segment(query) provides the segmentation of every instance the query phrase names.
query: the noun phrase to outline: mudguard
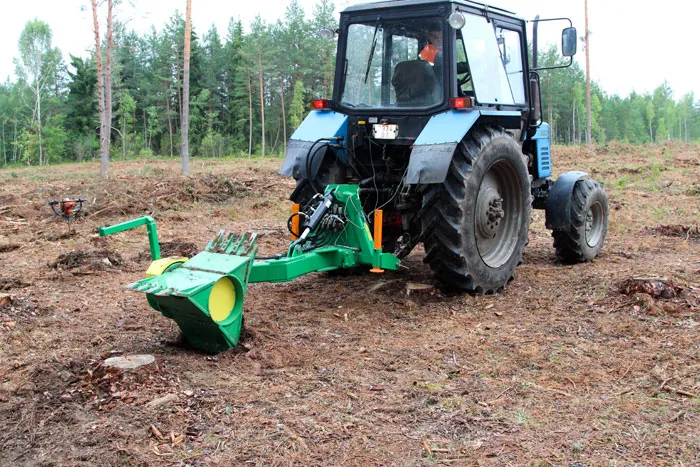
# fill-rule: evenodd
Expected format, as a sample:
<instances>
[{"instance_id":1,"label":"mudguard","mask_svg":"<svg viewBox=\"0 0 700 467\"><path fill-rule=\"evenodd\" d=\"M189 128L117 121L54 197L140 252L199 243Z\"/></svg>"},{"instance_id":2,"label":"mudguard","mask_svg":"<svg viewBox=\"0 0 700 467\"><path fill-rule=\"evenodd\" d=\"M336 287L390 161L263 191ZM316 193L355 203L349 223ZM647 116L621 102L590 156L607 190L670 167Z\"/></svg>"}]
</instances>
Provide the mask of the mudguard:
<instances>
[{"instance_id":1,"label":"mudguard","mask_svg":"<svg viewBox=\"0 0 700 467\"><path fill-rule=\"evenodd\" d=\"M570 224L571 198L576 182L584 178L588 175L586 172L576 171L569 171L558 177L551 189L547 197L545 204L545 212L546 228L552 230L564 230L569 228Z\"/></svg>"},{"instance_id":2,"label":"mudguard","mask_svg":"<svg viewBox=\"0 0 700 467\"><path fill-rule=\"evenodd\" d=\"M344 138L341 144L346 144L347 138L347 125L348 119L347 115L327 110L315 110L310 112L291 137L287 149L284 162L279 172L281 175L292 176L296 179L309 178L306 173L306 160L315 143L320 139L340 136ZM322 161L323 157L315 157L311 169L312 173L316 172ZM314 149L314 152L323 143L319 142Z\"/></svg>"},{"instance_id":3,"label":"mudguard","mask_svg":"<svg viewBox=\"0 0 700 467\"><path fill-rule=\"evenodd\" d=\"M414 143L407 170L406 183L411 184L421 184L442 183L445 179L454 153L457 146L478 120L483 117L514 120L518 126L521 116L520 112L465 110L451 110L431 117L430 119Z\"/></svg>"}]
</instances>

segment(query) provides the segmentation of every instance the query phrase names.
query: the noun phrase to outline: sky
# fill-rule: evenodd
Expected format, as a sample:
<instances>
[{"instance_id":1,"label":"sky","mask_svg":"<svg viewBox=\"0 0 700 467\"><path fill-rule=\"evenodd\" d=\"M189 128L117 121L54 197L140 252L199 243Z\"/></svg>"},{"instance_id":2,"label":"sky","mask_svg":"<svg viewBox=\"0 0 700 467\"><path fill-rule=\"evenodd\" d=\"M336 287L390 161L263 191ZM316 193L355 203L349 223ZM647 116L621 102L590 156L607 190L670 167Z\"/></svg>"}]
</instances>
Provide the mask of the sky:
<instances>
[{"instance_id":1,"label":"sky","mask_svg":"<svg viewBox=\"0 0 700 467\"><path fill-rule=\"evenodd\" d=\"M647 3L629 0L589 0L589 28L591 32L591 76L609 94L616 94L624 97L633 91L640 93L651 92L666 80L672 88L674 98L679 99L688 92L693 91L697 100L700 96L700 61L696 60L695 47L697 36L691 22L700 15L700 2L688 2L681 0L666 0L661 8L644 7ZM36 18L48 23L53 32L53 45L60 48L67 63L69 53L85 57L94 43L91 6L88 0L28 0L22 1L0 0L3 13L0 17L0 79L15 81L13 58L18 57L17 42L26 22ZM223 37L230 18L240 19L247 26L257 14L270 23L283 17L288 0L266 0L250 1L192 0L193 26L201 37L214 23ZM129 28L141 33L149 31L152 25L161 30L177 8L184 13L186 0L171 1L157 0L124 0L117 10L118 19L127 23ZM492 4L515 12L525 19L533 19L538 13L541 18L571 17L580 37L584 34L584 0L493 0ZM299 0L310 18L316 0ZM352 0L336 0L337 11L356 2ZM581 43L576 59L583 68L585 56ZM102 22L101 33L106 28Z\"/></svg>"}]
</instances>

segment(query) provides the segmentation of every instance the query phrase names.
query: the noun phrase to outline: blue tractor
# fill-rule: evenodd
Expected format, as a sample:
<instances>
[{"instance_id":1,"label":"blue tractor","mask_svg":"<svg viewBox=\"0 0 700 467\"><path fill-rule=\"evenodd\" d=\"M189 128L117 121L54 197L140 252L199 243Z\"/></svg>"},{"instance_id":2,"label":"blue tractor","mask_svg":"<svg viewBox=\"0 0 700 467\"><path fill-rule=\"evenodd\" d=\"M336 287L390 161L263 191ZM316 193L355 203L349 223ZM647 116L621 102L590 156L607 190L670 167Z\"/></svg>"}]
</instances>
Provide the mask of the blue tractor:
<instances>
[{"instance_id":1,"label":"blue tractor","mask_svg":"<svg viewBox=\"0 0 700 467\"><path fill-rule=\"evenodd\" d=\"M297 186L290 198L310 217L327 187L339 184L359 185L359 197L369 226L373 224L376 210L382 210L382 249L402 259L418 244L424 244L426 260L438 280L447 287L479 294L498 293L512 280L526 244L532 208L545 210L547 228L551 230L557 255L566 262L583 262L598 256L606 236L608 220L608 197L601 186L582 172L568 172L553 180L549 125L542 121L539 74L536 62L536 19L533 40L535 47L532 67L529 62L525 21L510 12L472 1L402 0L355 5L341 12L339 29L322 31L329 40L337 36L337 53L332 100L313 100L312 111L292 136L280 174L296 178ZM571 58L576 52L576 28L568 27L562 31L562 54Z\"/></svg>"}]
</instances>

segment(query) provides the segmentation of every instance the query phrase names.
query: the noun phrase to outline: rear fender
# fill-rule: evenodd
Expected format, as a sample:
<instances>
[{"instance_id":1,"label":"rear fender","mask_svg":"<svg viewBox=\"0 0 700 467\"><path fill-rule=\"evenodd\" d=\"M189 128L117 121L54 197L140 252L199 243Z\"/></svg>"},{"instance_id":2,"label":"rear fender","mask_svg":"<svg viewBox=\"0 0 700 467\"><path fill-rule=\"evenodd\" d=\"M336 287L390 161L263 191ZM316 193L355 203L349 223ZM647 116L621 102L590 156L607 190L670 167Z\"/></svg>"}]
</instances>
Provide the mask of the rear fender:
<instances>
[{"instance_id":1,"label":"rear fender","mask_svg":"<svg viewBox=\"0 0 700 467\"><path fill-rule=\"evenodd\" d=\"M586 172L576 171L570 171L563 174L556 180L547 197L545 204L545 212L546 228L552 230L564 230L569 228L570 224L571 199L576 182L584 178L588 175Z\"/></svg>"},{"instance_id":2,"label":"rear fender","mask_svg":"<svg viewBox=\"0 0 700 467\"><path fill-rule=\"evenodd\" d=\"M432 116L414 143L407 170L406 183L411 184L426 184L441 183L445 180L453 156L457 146L480 119L484 119L507 128L519 128L521 113L519 112L470 110L462 111L451 110L446 112Z\"/></svg>"},{"instance_id":3,"label":"rear fender","mask_svg":"<svg viewBox=\"0 0 700 467\"><path fill-rule=\"evenodd\" d=\"M310 112L301 124L290 138L284 162L279 172L281 175L292 176L296 179L310 179L306 173L306 159L311 156L312 147L319 139L343 136L343 141L339 143L345 145L347 140L347 125L348 119L347 115L331 111L314 110ZM315 157L311 169L312 174L316 173L324 157ZM322 146L323 142L318 142L313 149L313 153Z\"/></svg>"}]
</instances>

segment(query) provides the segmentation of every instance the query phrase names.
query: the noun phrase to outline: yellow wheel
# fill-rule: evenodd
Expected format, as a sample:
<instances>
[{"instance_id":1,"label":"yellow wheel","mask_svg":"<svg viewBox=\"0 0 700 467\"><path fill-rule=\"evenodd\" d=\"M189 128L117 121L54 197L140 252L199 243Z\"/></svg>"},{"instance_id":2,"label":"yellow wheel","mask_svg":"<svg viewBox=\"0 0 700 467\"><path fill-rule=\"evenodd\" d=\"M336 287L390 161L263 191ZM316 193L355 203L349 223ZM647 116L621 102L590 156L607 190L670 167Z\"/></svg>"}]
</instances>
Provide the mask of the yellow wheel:
<instances>
[{"instance_id":1,"label":"yellow wheel","mask_svg":"<svg viewBox=\"0 0 700 467\"><path fill-rule=\"evenodd\" d=\"M168 270L175 267L175 266L183 263L188 260L188 258L182 257L171 257L167 258L163 258L158 260L152 261L147 270L145 274L147 278L153 277L161 275Z\"/></svg>"}]
</instances>

